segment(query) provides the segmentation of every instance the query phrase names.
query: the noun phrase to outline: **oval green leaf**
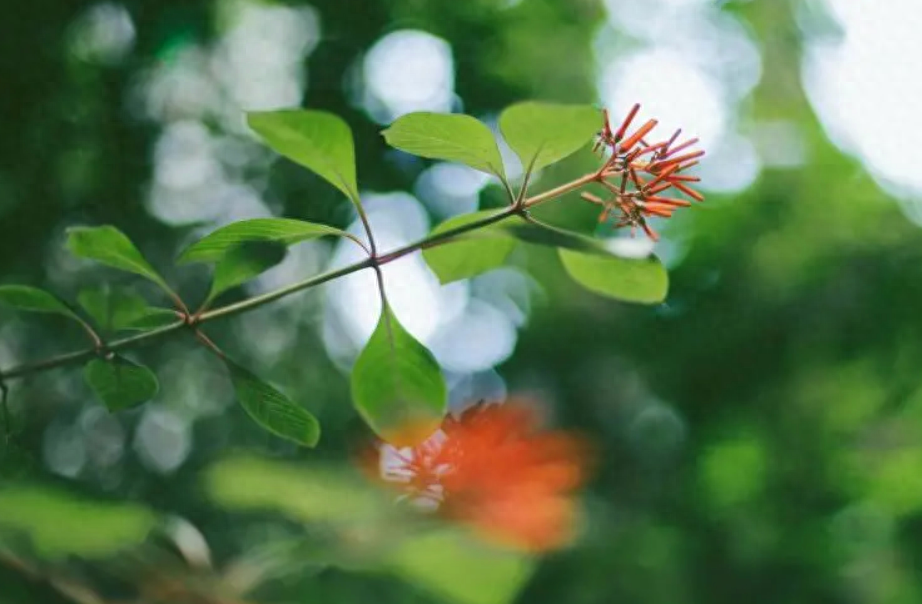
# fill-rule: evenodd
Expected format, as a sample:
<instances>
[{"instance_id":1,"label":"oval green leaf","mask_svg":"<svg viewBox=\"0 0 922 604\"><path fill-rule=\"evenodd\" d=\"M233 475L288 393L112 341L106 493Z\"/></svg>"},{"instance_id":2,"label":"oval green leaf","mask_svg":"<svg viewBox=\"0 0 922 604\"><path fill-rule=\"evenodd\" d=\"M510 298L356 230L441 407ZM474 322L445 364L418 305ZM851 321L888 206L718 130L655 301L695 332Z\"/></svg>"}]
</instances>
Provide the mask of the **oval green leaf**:
<instances>
[{"instance_id":1,"label":"oval green leaf","mask_svg":"<svg viewBox=\"0 0 922 604\"><path fill-rule=\"evenodd\" d=\"M72 310L63 302L53 295L40 289L28 286L18 285L1 285L0 290L0 304L19 310L55 314L61 315L82 322Z\"/></svg>"},{"instance_id":2,"label":"oval green leaf","mask_svg":"<svg viewBox=\"0 0 922 604\"><path fill-rule=\"evenodd\" d=\"M225 291L242 284L269 269L279 264L285 257L287 249L283 244L270 241L251 241L240 244L226 253L216 265L212 285L208 298L209 302Z\"/></svg>"},{"instance_id":3,"label":"oval green leaf","mask_svg":"<svg viewBox=\"0 0 922 604\"><path fill-rule=\"evenodd\" d=\"M476 169L505 179L505 173L501 156L494 135L486 125L471 116L456 114L442 114L426 112L417 112L402 116L382 133L386 141L390 146L418 156L462 163Z\"/></svg>"},{"instance_id":4,"label":"oval green leaf","mask_svg":"<svg viewBox=\"0 0 922 604\"><path fill-rule=\"evenodd\" d=\"M0 536L9 531L27 534L37 552L44 557L58 559L71 555L94 558L110 556L129 547L140 545L157 524L157 517L147 509L129 504L100 502L77 498L65 492L37 487L8 487L0 491Z\"/></svg>"},{"instance_id":5,"label":"oval green leaf","mask_svg":"<svg viewBox=\"0 0 922 604\"><path fill-rule=\"evenodd\" d=\"M176 312L168 309L149 306L145 299L134 291L123 289L93 288L81 290L77 297L79 303L100 327L111 331L145 330L154 329L176 323L179 319Z\"/></svg>"},{"instance_id":6,"label":"oval green leaf","mask_svg":"<svg viewBox=\"0 0 922 604\"><path fill-rule=\"evenodd\" d=\"M512 105L501 113L499 120L499 126L504 138L521 160L524 167L530 171L539 170L572 154L588 143L599 130L602 122L601 112L590 105L572 105L545 103L529 101Z\"/></svg>"},{"instance_id":7,"label":"oval green leaf","mask_svg":"<svg viewBox=\"0 0 922 604\"><path fill-rule=\"evenodd\" d=\"M397 446L416 444L430 435L440 424L447 407L447 390L439 365L429 350L404 329L386 303L378 323L366 346L356 360L351 376L351 387L353 402L366 423L383 439Z\"/></svg>"},{"instance_id":8,"label":"oval green leaf","mask_svg":"<svg viewBox=\"0 0 922 604\"><path fill-rule=\"evenodd\" d=\"M297 109L246 113L248 124L273 150L316 173L341 191L355 203L360 204L356 177L354 145L351 130L346 122L334 114L322 111Z\"/></svg>"},{"instance_id":9,"label":"oval green leaf","mask_svg":"<svg viewBox=\"0 0 922 604\"><path fill-rule=\"evenodd\" d=\"M292 219L276 218L260 218L236 222L216 230L190 246L178 258L179 263L200 262L218 262L230 251L245 242L275 242L288 246L304 241L328 235L345 237L358 242L357 238L346 232L330 226Z\"/></svg>"},{"instance_id":10,"label":"oval green leaf","mask_svg":"<svg viewBox=\"0 0 922 604\"><path fill-rule=\"evenodd\" d=\"M144 403L155 396L159 388L157 379L153 372L147 368L119 356L108 359L93 359L84 368L84 377L87 383L110 411L118 411Z\"/></svg>"},{"instance_id":11,"label":"oval green leaf","mask_svg":"<svg viewBox=\"0 0 922 604\"><path fill-rule=\"evenodd\" d=\"M230 360L225 359L236 394L241 405L254 421L267 430L280 437L308 447L316 446L320 438L320 424L314 416L267 383Z\"/></svg>"},{"instance_id":12,"label":"oval green leaf","mask_svg":"<svg viewBox=\"0 0 922 604\"><path fill-rule=\"evenodd\" d=\"M566 271L576 282L592 292L621 301L645 304L657 304L665 300L668 290L668 273L655 256L639 259L627 258L606 254L580 252L569 249L559 249L558 253Z\"/></svg>"},{"instance_id":13,"label":"oval green leaf","mask_svg":"<svg viewBox=\"0 0 922 604\"><path fill-rule=\"evenodd\" d=\"M142 255L126 235L113 226L107 225L96 227L73 227L68 229L66 246L70 252L79 257L90 259L114 268L142 276L152 281L169 293L173 292L163 279Z\"/></svg>"},{"instance_id":14,"label":"oval green leaf","mask_svg":"<svg viewBox=\"0 0 922 604\"><path fill-rule=\"evenodd\" d=\"M502 265L516 246L515 239L507 235L498 224L494 227L488 226L465 234L450 242L424 249L422 253L426 262L443 284L462 279L473 277ZM498 210L487 210L454 217L441 223L431 232L430 236L442 234L496 215Z\"/></svg>"},{"instance_id":15,"label":"oval green leaf","mask_svg":"<svg viewBox=\"0 0 922 604\"><path fill-rule=\"evenodd\" d=\"M418 586L447 602L458 604L507 604L516 600L517 595L531 576L536 566L535 558L516 552L492 547L456 530L446 529L437 529L424 532L416 532L397 542L389 551L387 566L391 571L402 579Z\"/></svg>"}]
</instances>

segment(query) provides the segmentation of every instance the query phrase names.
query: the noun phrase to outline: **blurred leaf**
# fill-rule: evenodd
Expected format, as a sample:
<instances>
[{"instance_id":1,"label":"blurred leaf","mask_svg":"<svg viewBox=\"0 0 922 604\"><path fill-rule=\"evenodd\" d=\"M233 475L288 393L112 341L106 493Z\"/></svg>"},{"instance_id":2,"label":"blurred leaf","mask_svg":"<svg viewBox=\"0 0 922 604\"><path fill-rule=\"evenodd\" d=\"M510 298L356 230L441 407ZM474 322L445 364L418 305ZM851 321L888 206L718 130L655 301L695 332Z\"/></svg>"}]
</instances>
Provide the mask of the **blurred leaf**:
<instances>
[{"instance_id":1,"label":"blurred leaf","mask_svg":"<svg viewBox=\"0 0 922 604\"><path fill-rule=\"evenodd\" d=\"M398 542L392 549L389 558L389 566L393 572L404 580L427 590L433 594L459 604L505 604L514 600L534 570L534 560L521 554L495 549L474 540L459 532L450 530L439 530L409 537Z\"/></svg>"},{"instance_id":2,"label":"blurred leaf","mask_svg":"<svg viewBox=\"0 0 922 604\"><path fill-rule=\"evenodd\" d=\"M0 490L0 543L6 531L23 532L30 537L33 545L40 554L52 558L60 558L70 555L86 557L102 557L112 555L123 549L140 544L154 527L157 521L156 516L145 508L133 505L97 502L75 498L63 492L33 487L11 487Z\"/></svg>"},{"instance_id":3,"label":"blurred leaf","mask_svg":"<svg viewBox=\"0 0 922 604\"><path fill-rule=\"evenodd\" d=\"M190 246L179 256L178 263L197 262L217 262L243 242L276 242L286 246L327 235L342 236L358 241L355 237L348 233L330 226L292 219L272 218L262 218L236 222L216 230Z\"/></svg>"},{"instance_id":4,"label":"blurred leaf","mask_svg":"<svg viewBox=\"0 0 922 604\"><path fill-rule=\"evenodd\" d=\"M226 508L245 511L274 510L302 523L327 522L349 526L383 518L392 512L378 494L346 468L298 465L252 457L232 457L214 464L206 474L206 490L212 499Z\"/></svg>"},{"instance_id":5,"label":"blurred leaf","mask_svg":"<svg viewBox=\"0 0 922 604\"><path fill-rule=\"evenodd\" d=\"M382 132L387 143L395 148L421 157L458 162L504 179L505 175L502 159L494 135L486 125L471 116L456 114L442 114L426 112L417 112L405 115L399 118L388 128Z\"/></svg>"},{"instance_id":6,"label":"blurred leaf","mask_svg":"<svg viewBox=\"0 0 922 604\"><path fill-rule=\"evenodd\" d=\"M522 242L539 245L566 249L604 256L611 256L611 252L599 241L577 233L534 221L528 222L517 220L503 223L504 230Z\"/></svg>"},{"instance_id":7,"label":"blurred leaf","mask_svg":"<svg viewBox=\"0 0 922 604\"><path fill-rule=\"evenodd\" d=\"M222 293L230 289L242 284L278 264L284 259L287 252L286 246L280 243L269 241L250 241L238 245L227 252L216 264L211 289L208 295L208 301L212 300Z\"/></svg>"},{"instance_id":8,"label":"blurred leaf","mask_svg":"<svg viewBox=\"0 0 922 604\"><path fill-rule=\"evenodd\" d=\"M254 421L267 430L278 436L308 447L316 447L320 437L320 425L316 418L303 408L296 404L283 394L245 369L229 360L225 359L237 397L242 406Z\"/></svg>"},{"instance_id":9,"label":"blurred leaf","mask_svg":"<svg viewBox=\"0 0 922 604\"><path fill-rule=\"evenodd\" d=\"M445 412L447 404L446 386L438 364L432 354L402 327L389 306L385 302L379 321L366 346L357 358L351 374L351 386L353 401L360 414L374 431L385 440L395 445L414 444L428 436L437 428Z\"/></svg>"},{"instance_id":10,"label":"blurred leaf","mask_svg":"<svg viewBox=\"0 0 922 604\"><path fill-rule=\"evenodd\" d=\"M571 105L544 103L529 101L512 105L501 113L499 120L499 126L506 141L519 157L525 169L539 170L572 154L588 143L600 129L602 122L601 112L590 105Z\"/></svg>"},{"instance_id":11,"label":"blurred leaf","mask_svg":"<svg viewBox=\"0 0 922 604\"><path fill-rule=\"evenodd\" d=\"M146 402L155 396L159 388L157 378L151 370L119 356L114 356L111 360L93 359L87 364L84 370L85 380L110 411L118 411Z\"/></svg>"},{"instance_id":12,"label":"blurred leaf","mask_svg":"<svg viewBox=\"0 0 922 604\"><path fill-rule=\"evenodd\" d=\"M56 314L68 317L82 323L81 319L63 302L53 295L40 289L21 285L1 285L0 290L0 303L15 309L27 311Z\"/></svg>"},{"instance_id":13,"label":"blurred leaf","mask_svg":"<svg viewBox=\"0 0 922 604\"><path fill-rule=\"evenodd\" d=\"M574 280L587 289L595 293L622 301L646 304L657 304L665 300L668 290L668 274L658 259L653 256L641 259L625 258L612 255L603 255L578 252L567 249L559 249L558 252L565 269Z\"/></svg>"},{"instance_id":14,"label":"blurred leaf","mask_svg":"<svg viewBox=\"0 0 922 604\"><path fill-rule=\"evenodd\" d=\"M163 279L145 259L127 236L113 226L106 225L97 227L72 227L67 230L67 240L66 245L70 252L79 257L91 259L111 267L143 276L157 284L167 292L172 294L172 291Z\"/></svg>"},{"instance_id":15,"label":"blurred leaf","mask_svg":"<svg viewBox=\"0 0 922 604\"><path fill-rule=\"evenodd\" d=\"M424 259L443 284L475 276L502 265L514 248L516 240L506 235L498 228L485 227L463 235L456 240L436 246L427 248L422 251ZM498 210L487 210L450 218L434 228L430 235L439 234L483 219L496 214Z\"/></svg>"},{"instance_id":16,"label":"blurred leaf","mask_svg":"<svg viewBox=\"0 0 922 604\"><path fill-rule=\"evenodd\" d=\"M335 186L356 204L360 203L356 178L354 145L350 128L341 118L331 113L315 110L288 109L273 111L247 113L248 124L275 151L314 172Z\"/></svg>"},{"instance_id":17,"label":"blurred leaf","mask_svg":"<svg viewBox=\"0 0 922 604\"><path fill-rule=\"evenodd\" d=\"M759 496L765 485L768 463L764 446L758 439L742 437L729 441L713 443L699 460L699 481L709 502L721 511L743 504Z\"/></svg>"},{"instance_id":18,"label":"blurred leaf","mask_svg":"<svg viewBox=\"0 0 922 604\"><path fill-rule=\"evenodd\" d=\"M111 330L143 330L154 329L176 323L179 319L175 311L149 306L145 298L130 290L104 288L82 289L76 298L80 304L99 326Z\"/></svg>"}]
</instances>

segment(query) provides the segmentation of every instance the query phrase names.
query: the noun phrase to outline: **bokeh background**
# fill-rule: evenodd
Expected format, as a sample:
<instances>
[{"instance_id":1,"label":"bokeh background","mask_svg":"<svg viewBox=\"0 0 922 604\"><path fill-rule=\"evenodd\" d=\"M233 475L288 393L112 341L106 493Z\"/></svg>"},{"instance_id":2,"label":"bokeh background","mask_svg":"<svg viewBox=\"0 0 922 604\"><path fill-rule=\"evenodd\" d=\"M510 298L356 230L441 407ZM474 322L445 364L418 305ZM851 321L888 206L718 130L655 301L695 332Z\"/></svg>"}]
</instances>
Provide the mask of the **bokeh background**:
<instances>
[{"instance_id":1,"label":"bokeh background","mask_svg":"<svg viewBox=\"0 0 922 604\"><path fill-rule=\"evenodd\" d=\"M463 166L422 161L388 149L378 132L394 118L412 110L463 111L493 124L501 108L524 98L598 104L621 116L636 101L669 132L681 126L709 152L699 171L708 201L656 227L666 235L654 248L670 269L671 291L665 304L651 308L616 303L579 290L566 279L552 252L529 250L498 271L442 288L417 255L386 266L390 297L400 320L435 353L449 380L452 405L513 393L533 396L556 425L580 431L597 445L597 473L586 494L586 531L572 548L544 557L516 597L530 603L922 602L922 120L916 106L922 95L922 4L916 0L323 0L277 3L254 0L97 2L34 0L4 6L0 39L0 282L39 285L72 300L83 285L106 282L135 288L157 302L158 293L136 279L71 258L61 247L66 226L111 223L125 231L189 300L202 299L209 284L205 268L175 268L171 259L196 236L238 219L278 215L355 228L353 208L328 184L263 148L245 127L242 111L301 105L343 115L356 134L360 187L384 248L417 239L442 218L499 203L497 183ZM325 437L317 451L300 450L265 434L237 406L222 367L190 339L176 338L131 353L157 371L162 388L154 402L111 416L94 400L75 367L10 382L14 438L0 449L0 484L12 489L23 479L110 502L131 502L182 519L172 533L190 551L209 552L218 565L300 531L277 517L228 513L203 496L202 473L229 450L248 450L302 464L347 460L352 443L367 436L348 401L348 369L378 318L377 297L367 271L206 328L213 339L320 417ZM109 565L28 556L30 567L0 563L0 601L17 603L138 601ZM442 602L450 599L390 575L323 566L272 575L252 598L261 602ZM0 368L85 346L83 333L63 319L19 315L0 308ZM281 265L227 299L262 292L355 258L351 249L324 241L298 245ZM548 221L599 235L593 209L573 198L541 209ZM587 152L541 174L535 191L586 171L593 160ZM224 602L174 593L144 601ZM46 524L67 534L70 517L56 511ZM92 591L81 595L59 589L63 577Z\"/></svg>"}]
</instances>

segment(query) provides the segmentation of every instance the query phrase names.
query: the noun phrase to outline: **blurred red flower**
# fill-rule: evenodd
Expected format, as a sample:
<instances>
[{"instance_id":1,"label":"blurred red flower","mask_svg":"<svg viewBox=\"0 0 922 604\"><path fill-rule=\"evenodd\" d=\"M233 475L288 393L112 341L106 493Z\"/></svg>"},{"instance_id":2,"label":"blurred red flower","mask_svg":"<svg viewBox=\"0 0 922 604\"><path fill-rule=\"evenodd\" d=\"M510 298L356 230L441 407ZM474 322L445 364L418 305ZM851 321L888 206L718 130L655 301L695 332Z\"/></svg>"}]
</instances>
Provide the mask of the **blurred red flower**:
<instances>
[{"instance_id":1,"label":"blurred red flower","mask_svg":"<svg viewBox=\"0 0 922 604\"><path fill-rule=\"evenodd\" d=\"M540 430L535 408L521 401L510 401L503 404L478 404L464 411L459 418L447 417L439 431L417 447L397 448L385 443L378 445L374 459L378 478L402 490L404 499L418 507L434 511L444 518L469 526L485 539L504 546L535 552L550 550L565 545L573 536L577 511L574 493L586 478L587 448L582 440L569 433Z\"/></svg>"}]
</instances>

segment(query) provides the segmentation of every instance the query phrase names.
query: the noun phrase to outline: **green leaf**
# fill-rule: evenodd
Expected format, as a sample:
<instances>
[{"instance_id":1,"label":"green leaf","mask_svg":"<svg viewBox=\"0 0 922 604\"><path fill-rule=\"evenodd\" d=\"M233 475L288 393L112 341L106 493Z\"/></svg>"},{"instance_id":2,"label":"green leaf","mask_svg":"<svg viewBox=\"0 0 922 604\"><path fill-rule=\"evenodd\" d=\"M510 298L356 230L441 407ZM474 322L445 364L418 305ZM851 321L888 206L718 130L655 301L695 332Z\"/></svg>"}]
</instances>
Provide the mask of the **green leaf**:
<instances>
[{"instance_id":1,"label":"green leaf","mask_svg":"<svg viewBox=\"0 0 922 604\"><path fill-rule=\"evenodd\" d=\"M145 259L127 236L113 226L106 225L97 227L72 227L67 230L67 240L66 245L70 252L79 257L90 259L117 269L137 274L151 280L169 293L173 292L163 279Z\"/></svg>"},{"instance_id":2,"label":"green leaf","mask_svg":"<svg viewBox=\"0 0 922 604\"><path fill-rule=\"evenodd\" d=\"M388 144L403 151L426 158L438 159L462 163L478 170L506 179L502 159L494 135L486 125L471 116L456 114L442 114L425 112L409 113L401 117L382 133Z\"/></svg>"},{"instance_id":3,"label":"green leaf","mask_svg":"<svg viewBox=\"0 0 922 604\"><path fill-rule=\"evenodd\" d=\"M211 499L227 509L246 511L278 511L293 520L304 523L324 522L342 526L354 526L381 520L393 515L394 507L388 505L384 495L347 468L335 466L294 464L248 456L234 456L214 464L206 473L206 491Z\"/></svg>"},{"instance_id":4,"label":"green leaf","mask_svg":"<svg viewBox=\"0 0 922 604\"><path fill-rule=\"evenodd\" d=\"M317 224L299 220L278 218L261 218L236 222L218 229L187 248L178 259L179 263L198 262L217 262L233 249L246 242L276 242L286 246L327 235L346 237L358 242L354 236L342 230L322 224Z\"/></svg>"},{"instance_id":5,"label":"green leaf","mask_svg":"<svg viewBox=\"0 0 922 604\"><path fill-rule=\"evenodd\" d=\"M358 205L359 199L356 175L354 145L351 131L347 123L337 116L324 111L293 109L247 113L248 124L273 150L312 171L332 184Z\"/></svg>"},{"instance_id":6,"label":"green leaf","mask_svg":"<svg viewBox=\"0 0 922 604\"><path fill-rule=\"evenodd\" d=\"M502 265L516 245L515 239L506 235L500 226L501 222L467 233L453 241L424 249L422 253L426 262L443 284L462 279L473 277ZM497 214L497 210L487 210L450 218L437 226L429 235L437 235L484 219ZM502 223L509 223L509 218Z\"/></svg>"},{"instance_id":7,"label":"green leaf","mask_svg":"<svg viewBox=\"0 0 922 604\"><path fill-rule=\"evenodd\" d=\"M530 170L539 170L572 154L588 143L599 130L602 122L601 113L592 106L555 104L530 101L516 104L508 108L500 115L499 125L505 139L521 160L524 167Z\"/></svg>"},{"instance_id":8,"label":"green leaf","mask_svg":"<svg viewBox=\"0 0 922 604\"><path fill-rule=\"evenodd\" d=\"M53 295L40 289L28 286L18 285L1 285L0 290L0 304L23 311L47 313L62 315L82 323L81 319L63 302Z\"/></svg>"},{"instance_id":9,"label":"green leaf","mask_svg":"<svg viewBox=\"0 0 922 604\"><path fill-rule=\"evenodd\" d=\"M320 441L320 424L314 416L267 383L230 360L225 359L238 400L247 413L262 427L276 435L304 446L313 447Z\"/></svg>"},{"instance_id":10,"label":"green leaf","mask_svg":"<svg viewBox=\"0 0 922 604\"><path fill-rule=\"evenodd\" d=\"M121 503L106 503L76 498L64 492L36 487L14 487L0 490L0 544L6 531L26 533L38 553L49 558L58 559L73 555L89 558L107 557L132 546L140 545L157 523L157 517L144 507Z\"/></svg>"},{"instance_id":11,"label":"green leaf","mask_svg":"<svg viewBox=\"0 0 922 604\"><path fill-rule=\"evenodd\" d=\"M126 330L148 330L166 326L175 323L179 320L175 311L163 308L151 307L143 297L133 291L124 289L94 288L80 291L77 300L98 325L106 329L115 331Z\"/></svg>"},{"instance_id":12,"label":"green leaf","mask_svg":"<svg viewBox=\"0 0 922 604\"><path fill-rule=\"evenodd\" d=\"M598 294L623 301L646 304L657 304L665 300L668 290L668 273L656 257L652 256L640 259L624 258L609 254L587 253L560 248L558 252L565 269L574 280L587 289Z\"/></svg>"},{"instance_id":13,"label":"green leaf","mask_svg":"<svg viewBox=\"0 0 922 604\"><path fill-rule=\"evenodd\" d=\"M212 300L222 293L247 281L278 264L284 259L287 249L283 244L270 241L252 241L243 243L232 249L217 263L208 300Z\"/></svg>"},{"instance_id":14,"label":"green leaf","mask_svg":"<svg viewBox=\"0 0 922 604\"><path fill-rule=\"evenodd\" d=\"M117 355L110 359L93 359L84 368L84 377L87 383L110 411L119 411L146 402L155 396L159 388L156 376L147 368Z\"/></svg>"},{"instance_id":15,"label":"green leaf","mask_svg":"<svg viewBox=\"0 0 922 604\"><path fill-rule=\"evenodd\" d=\"M534 571L535 561L530 557L517 553L495 549L478 542L457 531L443 529L410 536L397 542L390 552L388 566L393 573L408 582L416 585L447 601L459 604L505 604L514 601L519 592Z\"/></svg>"},{"instance_id":16,"label":"green leaf","mask_svg":"<svg viewBox=\"0 0 922 604\"><path fill-rule=\"evenodd\" d=\"M437 428L445 412L447 404L446 386L438 364L432 354L403 328L388 305L384 304L379 321L365 348L356 360L351 376L352 398L358 411L372 429L385 440L395 445L414 444L427 437Z\"/></svg>"}]
</instances>

